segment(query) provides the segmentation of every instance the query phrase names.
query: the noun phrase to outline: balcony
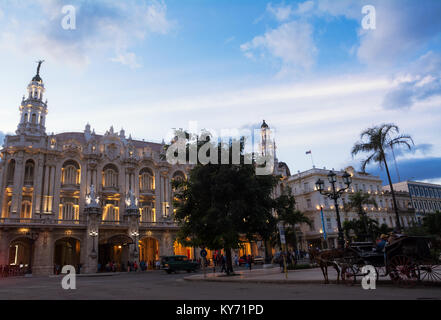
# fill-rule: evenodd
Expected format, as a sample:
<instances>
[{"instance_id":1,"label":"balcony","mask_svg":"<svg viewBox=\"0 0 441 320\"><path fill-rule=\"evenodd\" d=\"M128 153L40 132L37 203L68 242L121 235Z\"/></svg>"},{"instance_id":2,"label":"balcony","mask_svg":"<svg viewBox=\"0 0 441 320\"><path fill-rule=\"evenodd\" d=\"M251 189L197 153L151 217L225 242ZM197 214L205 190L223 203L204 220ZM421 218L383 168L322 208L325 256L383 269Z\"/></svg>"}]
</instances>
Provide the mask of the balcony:
<instances>
[{"instance_id":1,"label":"balcony","mask_svg":"<svg viewBox=\"0 0 441 320\"><path fill-rule=\"evenodd\" d=\"M62 184L61 187L62 190L67 191L79 191L80 189L80 185L78 184Z\"/></svg>"},{"instance_id":2,"label":"balcony","mask_svg":"<svg viewBox=\"0 0 441 320\"><path fill-rule=\"evenodd\" d=\"M24 218L0 218L0 225L13 226L67 226L71 227L78 226L86 226L86 220L64 220L56 219L32 218L28 219Z\"/></svg>"},{"instance_id":3,"label":"balcony","mask_svg":"<svg viewBox=\"0 0 441 320\"><path fill-rule=\"evenodd\" d=\"M101 223L102 226L107 226L116 227L114 226L128 227L128 222L117 220L113 221L111 220L102 220Z\"/></svg>"},{"instance_id":4,"label":"balcony","mask_svg":"<svg viewBox=\"0 0 441 320\"><path fill-rule=\"evenodd\" d=\"M140 228L156 229L167 228L178 228L178 226L176 223L169 221L162 221L158 222L140 222L139 225Z\"/></svg>"},{"instance_id":5,"label":"balcony","mask_svg":"<svg viewBox=\"0 0 441 320\"><path fill-rule=\"evenodd\" d=\"M154 196L155 194L155 189L141 189L140 191L140 195L143 196Z\"/></svg>"},{"instance_id":6,"label":"balcony","mask_svg":"<svg viewBox=\"0 0 441 320\"><path fill-rule=\"evenodd\" d=\"M119 193L119 187L117 186L103 186L102 188L102 192L105 194L115 194Z\"/></svg>"}]
</instances>

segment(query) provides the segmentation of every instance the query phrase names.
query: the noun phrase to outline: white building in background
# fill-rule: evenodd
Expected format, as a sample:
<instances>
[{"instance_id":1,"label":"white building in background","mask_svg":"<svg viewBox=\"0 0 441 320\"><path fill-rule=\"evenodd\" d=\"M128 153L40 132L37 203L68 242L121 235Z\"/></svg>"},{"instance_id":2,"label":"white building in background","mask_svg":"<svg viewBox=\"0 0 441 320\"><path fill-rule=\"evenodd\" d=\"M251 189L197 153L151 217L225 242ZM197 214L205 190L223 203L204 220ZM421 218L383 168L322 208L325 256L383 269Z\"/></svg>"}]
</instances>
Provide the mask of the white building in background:
<instances>
[{"instance_id":1,"label":"white building in background","mask_svg":"<svg viewBox=\"0 0 441 320\"><path fill-rule=\"evenodd\" d=\"M331 191L331 185L327 178L329 172L326 168L322 169L314 168L304 172L299 172L289 177L285 184L290 187L296 200L297 209L304 213L312 222L312 226L300 225L300 231L298 235L302 248L306 249L311 246L318 247L337 247L337 238L338 234L336 213L334 201L323 195L316 189L315 184L318 179L322 179L325 183L325 190ZM342 178L345 170L352 176L352 183L349 189L345 191L338 201L341 221L343 227L344 221L350 221L359 218L358 213L354 211L346 212L344 209L344 203L349 203L349 195L359 191L362 191L371 195L377 202L378 208L372 205L366 207L365 210L370 218L375 219L380 225L385 224L391 228L396 226L395 214L391 195L382 189L383 181L378 177L367 173L357 172L353 167L349 167L341 171L334 171L337 175L337 181L336 186L338 190L346 187ZM414 210L409 207L410 198L407 193L403 192L399 194L399 201L402 206L398 206L402 226L409 226L415 221ZM323 208L323 220L321 216L321 208Z\"/></svg>"},{"instance_id":2,"label":"white building in background","mask_svg":"<svg viewBox=\"0 0 441 320\"><path fill-rule=\"evenodd\" d=\"M393 185L394 191L398 191L408 193L411 201L411 204L415 210L418 221L421 222L423 217L430 213L441 212L441 185L420 182L410 181L406 181L394 184ZM388 185L383 187L383 190L390 191L390 186Z\"/></svg>"}]
</instances>

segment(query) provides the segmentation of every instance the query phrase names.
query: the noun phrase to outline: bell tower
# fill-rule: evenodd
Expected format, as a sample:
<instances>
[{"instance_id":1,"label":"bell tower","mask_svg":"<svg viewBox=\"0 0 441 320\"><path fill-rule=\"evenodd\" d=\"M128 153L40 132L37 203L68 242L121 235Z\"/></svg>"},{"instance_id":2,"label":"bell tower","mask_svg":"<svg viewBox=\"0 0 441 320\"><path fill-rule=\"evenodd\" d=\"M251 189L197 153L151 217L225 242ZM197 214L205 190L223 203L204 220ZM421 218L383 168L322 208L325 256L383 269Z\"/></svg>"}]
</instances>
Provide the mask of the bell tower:
<instances>
[{"instance_id":1,"label":"bell tower","mask_svg":"<svg viewBox=\"0 0 441 320\"><path fill-rule=\"evenodd\" d=\"M44 83L40 75L40 70L41 66L44 61L38 61L37 73L32 79L27 88L28 92L27 99L24 95L19 109L21 115L20 122L17 129L16 134L19 135L43 136L46 134L45 129L45 124L46 116L48 112L47 107L47 101L43 103L43 99L45 91Z\"/></svg>"}]
</instances>

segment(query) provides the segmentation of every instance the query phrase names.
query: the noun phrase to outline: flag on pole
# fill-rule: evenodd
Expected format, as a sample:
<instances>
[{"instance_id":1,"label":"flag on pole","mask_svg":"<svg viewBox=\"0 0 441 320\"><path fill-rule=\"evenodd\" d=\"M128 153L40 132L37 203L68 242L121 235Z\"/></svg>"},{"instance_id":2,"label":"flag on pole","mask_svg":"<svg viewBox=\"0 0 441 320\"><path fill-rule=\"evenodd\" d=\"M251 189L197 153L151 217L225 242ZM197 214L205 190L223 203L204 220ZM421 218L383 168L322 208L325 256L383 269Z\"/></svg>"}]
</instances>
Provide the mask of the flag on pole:
<instances>
[{"instance_id":1,"label":"flag on pole","mask_svg":"<svg viewBox=\"0 0 441 320\"><path fill-rule=\"evenodd\" d=\"M306 152L306 155L311 154L312 154L312 151L310 150Z\"/></svg>"},{"instance_id":2,"label":"flag on pole","mask_svg":"<svg viewBox=\"0 0 441 320\"><path fill-rule=\"evenodd\" d=\"M324 240L328 239L327 238L326 228L325 224L323 211L323 207L320 207L321 218L322 222L322 228Z\"/></svg>"}]
</instances>

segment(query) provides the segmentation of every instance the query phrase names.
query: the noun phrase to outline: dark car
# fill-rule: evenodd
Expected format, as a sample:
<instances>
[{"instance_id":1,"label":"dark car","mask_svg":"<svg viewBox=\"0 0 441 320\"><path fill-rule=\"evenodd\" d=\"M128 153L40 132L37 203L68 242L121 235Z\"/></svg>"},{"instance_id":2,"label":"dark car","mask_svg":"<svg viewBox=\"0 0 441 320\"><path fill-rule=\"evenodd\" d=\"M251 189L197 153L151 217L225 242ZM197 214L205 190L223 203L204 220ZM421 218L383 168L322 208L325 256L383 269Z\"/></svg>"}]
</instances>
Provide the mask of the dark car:
<instances>
[{"instance_id":1,"label":"dark car","mask_svg":"<svg viewBox=\"0 0 441 320\"><path fill-rule=\"evenodd\" d=\"M199 264L197 262L191 261L189 260L187 256L184 256L177 255L173 256L166 256L161 258L161 269L166 271L169 274L173 272L181 271L194 272L199 268Z\"/></svg>"}]
</instances>

